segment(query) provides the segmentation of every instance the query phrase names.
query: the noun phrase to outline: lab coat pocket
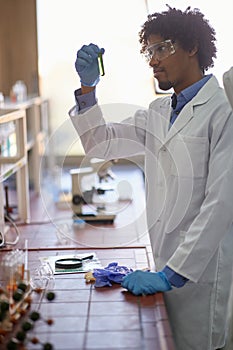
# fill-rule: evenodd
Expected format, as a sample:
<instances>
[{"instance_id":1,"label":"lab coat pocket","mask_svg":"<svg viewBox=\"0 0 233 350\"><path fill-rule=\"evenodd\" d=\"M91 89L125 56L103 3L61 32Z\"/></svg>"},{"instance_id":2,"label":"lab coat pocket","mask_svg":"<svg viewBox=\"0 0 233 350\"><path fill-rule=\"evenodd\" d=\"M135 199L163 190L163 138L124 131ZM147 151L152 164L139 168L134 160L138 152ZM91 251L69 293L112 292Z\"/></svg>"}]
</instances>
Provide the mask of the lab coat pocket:
<instances>
[{"instance_id":1,"label":"lab coat pocket","mask_svg":"<svg viewBox=\"0 0 233 350\"><path fill-rule=\"evenodd\" d=\"M208 139L205 137L200 137L188 136L179 134L179 137L177 137L173 140L171 150L172 161L171 174L178 177L199 178L204 178L207 173L207 163L209 150L208 143Z\"/></svg>"}]
</instances>

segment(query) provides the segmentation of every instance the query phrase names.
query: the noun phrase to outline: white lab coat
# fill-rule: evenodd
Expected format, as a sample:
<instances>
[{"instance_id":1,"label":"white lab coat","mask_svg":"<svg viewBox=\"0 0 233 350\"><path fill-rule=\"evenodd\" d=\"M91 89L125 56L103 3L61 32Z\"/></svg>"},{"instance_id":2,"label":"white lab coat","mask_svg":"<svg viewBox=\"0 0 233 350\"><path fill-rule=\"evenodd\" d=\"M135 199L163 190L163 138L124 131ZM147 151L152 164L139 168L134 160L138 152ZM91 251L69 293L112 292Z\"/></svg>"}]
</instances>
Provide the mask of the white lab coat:
<instances>
[{"instance_id":1,"label":"white lab coat","mask_svg":"<svg viewBox=\"0 0 233 350\"><path fill-rule=\"evenodd\" d=\"M165 300L176 344L178 350L210 350L222 347L225 339L227 306L231 282L233 255L233 114L224 92L213 76L190 102L184 107L172 127L169 130L169 121L171 112L170 97L161 98L152 102L148 110L140 110L132 117L121 123L106 124L99 106L96 105L83 114L77 115L76 106L69 112L72 122L79 134L86 153L92 156L108 159L124 158L144 152L145 156L145 173L148 228L157 271L167 265L190 280L185 286L165 293Z\"/></svg>"}]
</instances>

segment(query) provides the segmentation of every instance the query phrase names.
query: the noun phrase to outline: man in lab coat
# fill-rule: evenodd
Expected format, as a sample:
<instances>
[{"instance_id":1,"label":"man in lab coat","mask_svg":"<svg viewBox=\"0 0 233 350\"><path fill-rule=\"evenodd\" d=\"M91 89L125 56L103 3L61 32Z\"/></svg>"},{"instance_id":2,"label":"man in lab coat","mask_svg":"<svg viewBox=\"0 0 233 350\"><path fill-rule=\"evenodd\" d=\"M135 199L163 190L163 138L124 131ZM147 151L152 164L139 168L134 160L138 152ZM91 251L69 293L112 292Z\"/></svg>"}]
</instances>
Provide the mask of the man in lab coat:
<instances>
[{"instance_id":1,"label":"man in lab coat","mask_svg":"<svg viewBox=\"0 0 233 350\"><path fill-rule=\"evenodd\" d=\"M233 114L223 89L219 85L214 75L205 73L213 64L213 60L216 56L215 31L198 9L182 11L168 6L166 11L149 15L140 32L141 53L145 54L161 89L165 90L174 89L174 95L155 99L146 110L138 110L135 115L119 123L105 123L102 113L95 96L95 87L99 81L98 54L105 51L94 44L85 45L78 51L75 65L81 81L81 88L75 91L76 105L70 110L70 116L74 126L79 134L84 148L88 155L107 159L126 158L143 152L145 156L145 173L148 228L157 272L135 271L124 278L122 286L137 295L154 293L163 291L176 345L178 350L213 350L224 346L227 327L227 309L232 276L233 246Z\"/></svg>"}]
</instances>

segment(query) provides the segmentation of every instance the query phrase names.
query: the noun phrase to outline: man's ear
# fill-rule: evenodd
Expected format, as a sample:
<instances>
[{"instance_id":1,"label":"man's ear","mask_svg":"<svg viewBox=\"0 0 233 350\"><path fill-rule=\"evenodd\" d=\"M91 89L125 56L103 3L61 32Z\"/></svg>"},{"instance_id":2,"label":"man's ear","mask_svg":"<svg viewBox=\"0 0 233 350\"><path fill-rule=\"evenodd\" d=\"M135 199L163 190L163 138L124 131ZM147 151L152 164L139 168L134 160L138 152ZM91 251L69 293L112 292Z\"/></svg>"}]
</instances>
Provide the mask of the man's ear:
<instances>
[{"instance_id":1,"label":"man's ear","mask_svg":"<svg viewBox=\"0 0 233 350\"><path fill-rule=\"evenodd\" d=\"M196 45L191 49L189 50L189 54L190 56L194 56L198 51L198 46Z\"/></svg>"}]
</instances>

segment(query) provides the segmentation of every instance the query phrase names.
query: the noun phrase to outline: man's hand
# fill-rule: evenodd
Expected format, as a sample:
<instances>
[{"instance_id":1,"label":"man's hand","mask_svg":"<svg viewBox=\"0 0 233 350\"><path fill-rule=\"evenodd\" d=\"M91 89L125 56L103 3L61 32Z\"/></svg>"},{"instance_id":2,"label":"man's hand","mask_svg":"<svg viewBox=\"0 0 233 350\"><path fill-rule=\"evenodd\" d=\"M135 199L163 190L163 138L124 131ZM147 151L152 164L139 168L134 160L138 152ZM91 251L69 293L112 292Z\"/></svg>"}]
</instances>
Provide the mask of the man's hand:
<instances>
[{"instance_id":1,"label":"man's hand","mask_svg":"<svg viewBox=\"0 0 233 350\"><path fill-rule=\"evenodd\" d=\"M165 274L166 273L160 272L151 272L137 270L133 272L124 277L122 283L121 282L122 287L127 289L131 292L136 295L146 295L153 294L157 292L161 292L168 291L172 289L172 287Z\"/></svg>"},{"instance_id":2,"label":"man's hand","mask_svg":"<svg viewBox=\"0 0 233 350\"><path fill-rule=\"evenodd\" d=\"M77 72L80 77L80 80L82 85L91 87L97 85L100 79L100 75L98 63L98 55L101 51L102 55L104 52L104 48L100 49L98 46L91 43L91 44L87 45L83 45L81 49L77 52L77 57L75 63L75 67Z\"/></svg>"}]
</instances>

